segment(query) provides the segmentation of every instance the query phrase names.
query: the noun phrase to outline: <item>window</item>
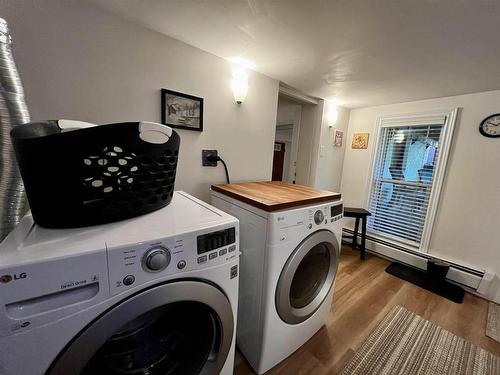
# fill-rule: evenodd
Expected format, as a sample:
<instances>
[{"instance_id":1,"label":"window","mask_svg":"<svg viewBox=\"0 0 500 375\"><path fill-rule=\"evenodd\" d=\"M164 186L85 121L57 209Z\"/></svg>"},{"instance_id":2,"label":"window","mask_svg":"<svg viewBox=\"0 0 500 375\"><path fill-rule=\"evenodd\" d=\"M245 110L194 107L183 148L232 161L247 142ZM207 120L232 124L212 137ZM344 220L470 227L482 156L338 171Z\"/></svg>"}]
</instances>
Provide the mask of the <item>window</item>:
<instances>
[{"instance_id":1,"label":"window","mask_svg":"<svg viewBox=\"0 0 500 375\"><path fill-rule=\"evenodd\" d=\"M372 233L425 252L429 241L441 185L457 110L451 112L426 115L382 118L379 123L378 139L373 169L369 198L369 209L372 214L368 221L368 228Z\"/></svg>"}]
</instances>

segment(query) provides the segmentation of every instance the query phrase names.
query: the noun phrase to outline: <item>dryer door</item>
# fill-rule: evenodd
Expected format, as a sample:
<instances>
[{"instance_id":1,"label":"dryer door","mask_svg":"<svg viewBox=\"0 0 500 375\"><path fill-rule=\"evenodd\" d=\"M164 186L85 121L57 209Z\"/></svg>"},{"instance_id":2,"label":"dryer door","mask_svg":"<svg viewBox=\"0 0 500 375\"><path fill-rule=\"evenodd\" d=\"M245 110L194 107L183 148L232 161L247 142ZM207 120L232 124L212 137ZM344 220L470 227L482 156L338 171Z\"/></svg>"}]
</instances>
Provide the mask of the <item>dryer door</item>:
<instances>
[{"instance_id":1,"label":"dryer door","mask_svg":"<svg viewBox=\"0 0 500 375\"><path fill-rule=\"evenodd\" d=\"M48 374L72 374L93 375L98 374L115 375L215 374L219 374L225 362L231 346L234 327L234 320L230 303L224 293L213 285L201 281L187 280L164 284L139 292L111 308L86 327L63 351L49 369Z\"/></svg>"},{"instance_id":2,"label":"dryer door","mask_svg":"<svg viewBox=\"0 0 500 375\"><path fill-rule=\"evenodd\" d=\"M340 251L339 244L334 234L327 230L321 230L311 234L298 245L289 258L281 273L276 290L276 309L282 320L290 324L298 324L309 318L321 305L331 290L337 271Z\"/></svg>"}]
</instances>

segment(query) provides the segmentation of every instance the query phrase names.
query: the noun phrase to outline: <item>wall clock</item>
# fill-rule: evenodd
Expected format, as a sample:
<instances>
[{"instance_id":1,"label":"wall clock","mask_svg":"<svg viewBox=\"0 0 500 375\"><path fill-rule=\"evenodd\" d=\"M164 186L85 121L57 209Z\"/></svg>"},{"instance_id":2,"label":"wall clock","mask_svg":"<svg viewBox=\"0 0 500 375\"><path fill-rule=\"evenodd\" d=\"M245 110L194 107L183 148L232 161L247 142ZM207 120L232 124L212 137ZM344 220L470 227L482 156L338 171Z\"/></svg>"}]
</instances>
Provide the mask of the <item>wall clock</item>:
<instances>
[{"instance_id":1,"label":"wall clock","mask_svg":"<svg viewBox=\"0 0 500 375\"><path fill-rule=\"evenodd\" d=\"M480 123L479 130L482 135L488 137L497 138L495 137L500 137L500 112L499 114L495 114L491 115L486 118Z\"/></svg>"}]
</instances>

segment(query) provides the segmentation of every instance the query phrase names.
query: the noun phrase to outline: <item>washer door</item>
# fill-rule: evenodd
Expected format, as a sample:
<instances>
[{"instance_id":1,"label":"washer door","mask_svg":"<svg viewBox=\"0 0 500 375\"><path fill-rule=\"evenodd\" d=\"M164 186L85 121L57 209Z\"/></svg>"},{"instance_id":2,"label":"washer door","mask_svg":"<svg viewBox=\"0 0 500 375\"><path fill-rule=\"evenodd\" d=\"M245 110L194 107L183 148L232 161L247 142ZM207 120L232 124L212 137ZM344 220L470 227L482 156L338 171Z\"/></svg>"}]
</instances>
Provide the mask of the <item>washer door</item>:
<instances>
[{"instance_id":1,"label":"washer door","mask_svg":"<svg viewBox=\"0 0 500 375\"><path fill-rule=\"evenodd\" d=\"M225 362L231 346L234 328L234 320L230 303L224 293L214 286L205 282L188 280L163 284L138 293L111 308L86 327L64 350L48 370L48 374L73 374L92 375L99 374L114 375L219 374Z\"/></svg>"},{"instance_id":2,"label":"washer door","mask_svg":"<svg viewBox=\"0 0 500 375\"><path fill-rule=\"evenodd\" d=\"M339 244L334 234L327 230L321 230L313 233L301 242L290 256L281 273L276 290L276 305L277 311L282 320L290 324L298 324L308 319L321 305L330 291L336 275L339 259Z\"/></svg>"}]
</instances>

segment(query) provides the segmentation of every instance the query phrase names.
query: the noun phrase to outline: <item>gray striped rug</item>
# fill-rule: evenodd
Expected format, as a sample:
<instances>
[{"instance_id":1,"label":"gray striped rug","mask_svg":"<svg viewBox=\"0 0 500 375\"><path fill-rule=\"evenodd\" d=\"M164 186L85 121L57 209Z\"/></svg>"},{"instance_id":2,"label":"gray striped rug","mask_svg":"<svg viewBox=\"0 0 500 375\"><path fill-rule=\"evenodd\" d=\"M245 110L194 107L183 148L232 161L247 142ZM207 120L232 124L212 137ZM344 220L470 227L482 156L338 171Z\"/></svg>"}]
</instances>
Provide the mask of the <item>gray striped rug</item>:
<instances>
[{"instance_id":1,"label":"gray striped rug","mask_svg":"<svg viewBox=\"0 0 500 375\"><path fill-rule=\"evenodd\" d=\"M486 333L487 336L499 342L500 342L500 305L490 302L489 305L487 322Z\"/></svg>"},{"instance_id":2,"label":"gray striped rug","mask_svg":"<svg viewBox=\"0 0 500 375\"><path fill-rule=\"evenodd\" d=\"M342 375L356 374L397 375L448 375L473 374L496 375L500 374L500 358L480 348L407 310L400 306L395 306L364 342L353 358L342 371Z\"/></svg>"}]
</instances>

